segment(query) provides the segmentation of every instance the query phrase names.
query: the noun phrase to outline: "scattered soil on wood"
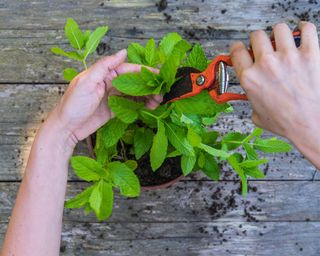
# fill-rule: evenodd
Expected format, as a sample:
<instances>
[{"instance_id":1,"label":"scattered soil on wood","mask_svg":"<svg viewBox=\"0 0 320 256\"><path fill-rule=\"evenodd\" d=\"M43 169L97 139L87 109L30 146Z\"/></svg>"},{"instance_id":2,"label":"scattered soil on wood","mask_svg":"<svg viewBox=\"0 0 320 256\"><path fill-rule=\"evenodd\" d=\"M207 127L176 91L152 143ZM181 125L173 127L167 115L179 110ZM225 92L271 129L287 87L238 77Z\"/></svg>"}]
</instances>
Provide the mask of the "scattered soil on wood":
<instances>
[{"instance_id":1,"label":"scattered soil on wood","mask_svg":"<svg viewBox=\"0 0 320 256\"><path fill-rule=\"evenodd\" d=\"M156 4L157 8L158 6L158 11L160 12L165 10L166 9L168 4L167 1L168 0L161 0L157 3Z\"/></svg>"}]
</instances>

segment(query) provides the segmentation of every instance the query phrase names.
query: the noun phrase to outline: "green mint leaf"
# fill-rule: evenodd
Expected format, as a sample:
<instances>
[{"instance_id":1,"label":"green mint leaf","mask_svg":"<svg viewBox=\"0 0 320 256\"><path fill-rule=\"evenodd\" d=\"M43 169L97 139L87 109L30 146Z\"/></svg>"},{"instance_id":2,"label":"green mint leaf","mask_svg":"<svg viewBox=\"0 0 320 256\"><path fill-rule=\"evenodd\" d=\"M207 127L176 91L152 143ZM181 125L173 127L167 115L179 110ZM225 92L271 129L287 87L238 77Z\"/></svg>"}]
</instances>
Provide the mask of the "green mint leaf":
<instances>
[{"instance_id":1,"label":"green mint leaf","mask_svg":"<svg viewBox=\"0 0 320 256\"><path fill-rule=\"evenodd\" d=\"M138 167L138 163L134 160L127 160L124 164L128 167L133 171Z\"/></svg>"},{"instance_id":2,"label":"green mint leaf","mask_svg":"<svg viewBox=\"0 0 320 256\"><path fill-rule=\"evenodd\" d=\"M81 50L83 47L84 43L84 39L81 31L79 28L77 23L72 18L68 18L65 27L65 34L69 41L71 45L74 49Z\"/></svg>"},{"instance_id":3,"label":"green mint leaf","mask_svg":"<svg viewBox=\"0 0 320 256\"><path fill-rule=\"evenodd\" d=\"M245 143L249 142L252 138L257 137L255 138L260 138L260 137L263 133L263 129L257 127L257 128L254 129L252 133L247 136L243 141Z\"/></svg>"},{"instance_id":4,"label":"green mint leaf","mask_svg":"<svg viewBox=\"0 0 320 256\"><path fill-rule=\"evenodd\" d=\"M223 112L228 106L227 104L217 104L211 97L206 90L204 91L203 91L199 94L195 96L179 100L172 103L178 111L179 112L181 112L185 114L190 113L190 114L203 115L214 115L214 114L219 112Z\"/></svg>"},{"instance_id":5,"label":"green mint leaf","mask_svg":"<svg viewBox=\"0 0 320 256\"><path fill-rule=\"evenodd\" d=\"M63 75L65 80L69 82L73 80L78 74L78 72L73 68L66 68L65 70L64 68Z\"/></svg>"},{"instance_id":6,"label":"green mint leaf","mask_svg":"<svg viewBox=\"0 0 320 256\"><path fill-rule=\"evenodd\" d=\"M239 162L239 166L240 166L245 169L249 168L253 168L258 167L258 166L268 162L268 160L266 159L261 159L257 160L246 160L240 163Z\"/></svg>"},{"instance_id":7,"label":"green mint leaf","mask_svg":"<svg viewBox=\"0 0 320 256\"><path fill-rule=\"evenodd\" d=\"M173 151L168 154L167 154L166 158L170 158L174 157L181 156L181 153L179 151L175 150Z\"/></svg>"},{"instance_id":8,"label":"green mint leaf","mask_svg":"<svg viewBox=\"0 0 320 256\"><path fill-rule=\"evenodd\" d=\"M167 154L168 141L167 137L165 133L165 128L164 124L160 121L158 121L158 129L156 134L153 138L153 141L150 153L150 159L152 170L154 171L158 169L161 166L165 159Z\"/></svg>"},{"instance_id":9,"label":"green mint leaf","mask_svg":"<svg viewBox=\"0 0 320 256\"><path fill-rule=\"evenodd\" d=\"M120 190L121 195L129 197L136 197L140 195L140 185L139 181L137 177L134 173L132 169L128 167L125 163L123 163L116 161L117 162L112 162L108 164L107 168L111 175L114 183Z\"/></svg>"},{"instance_id":10,"label":"green mint leaf","mask_svg":"<svg viewBox=\"0 0 320 256\"><path fill-rule=\"evenodd\" d=\"M87 30L83 32L82 35L84 41L84 45L85 45L89 38L91 34L91 31L89 30Z\"/></svg>"},{"instance_id":11,"label":"green mint leaf","mask_svg":"<svg viewBox=\"0 0 320 256\"><path fill-rule=\"evenodd\" d=\"M123 93L127 95L134 96L143 96L153 94L157 94L159 93L161 88L160 87L156 88L148 86L141 75L142 74L136 73L126 73L128 74L123 74L119 76L112 80L112 85L118 90Z\"/></svg>"},{"instance_id":12,"label":"green mint leaf","mask_svg":"<svg viewBox=\"0 0 320 256\"><path fill-rule=\"evenodd\" d=\"M178 42L182 40L181 36L178 34L174 32L175 33L170 33L165 36L164 36L159 45L159 46L161 53L163 62L165 59L165 57L170 56L175 46Z\"/></svg>"},{"instance_id":13,"label":"green mint leaf","mask_svg":"<svg viewBox=\"0 0 320 256\"><path fill-rule=\"evenodd\" d=\"M186 52L190 50L192 46L185 40L180 40L174 47L173 52L172 50L172 54L178 61L178 63L181 63L187 56Z\"/></svg>"},{"instance_id":14,"label":"green mint leaf","mask_svg":"<svg viewBox=\"0 0 320 256\"><path fill-rule=\"evenodd\" d=\"M143 128L139 128L138 130L137 128L134 138L134 149L135 157L137 160L139 159L150 149L153 142L153 138L154 134L153 134L152 130Z\"/></svg>"},{"instance_id":15,"label":"green mint leaf","mask_svg":"<svg viewBox=\"0 0 320 256\"><path fill-rule=\"evenodd\" d=\"M292 150L292 146L288 143L284 141L278 139L274 137L275 138L268 139L264 139L256 138L255 142L253 143L254 149L256 149L266 153L275 153L288 152Z\"/></svg>"},{"instance_id":16,"label":"green mint leaf","mask_svg":"<svg viewBox=\"0 0 320 256\"><path fill-rule=\"evenodd\" d=\"M181 160L181 166L184 176L187 176L193 169L195 165L197 159L195 155L194 156L182 155Z\"/></svg>"},{"instance_id":17,"label":"green mint leaf","mask_svg":"<svg viewBox=\"0 0 320 256\"><path fill-rule=\"evenodd\" d=\"M202 139L202 143L207 145L211 145L215 144L216 141L219 135L219 132L215 131L206 131L208 132L204 133L201 135Z\"/></svg>"},{"instance_id":18,"label":"green mint leaf","mask_svg":"<svg viewBox=\"0 0 320 256\"><path fill-rule=\"evenodd\" d=\"M105 164L108 160L108 151L105 147L104 144L104 140L102 132L102 129L98 129L96 133L96 142L94 148L94 154L95 152L97 163L98 161L101 165L102 166L106 165Z\"/></svg>"},{"instance_id":19,"label":"green mint leaf","mask_svg":"<svg viewBox=\"0 0 320 256\"><path fill-rule=\"evenodd\" d=\"M242 186L242 195L245 196L247 195L248 188L247 181L247 177L244 170L239 164L241 162L242 156L238 153L234 153L234 154L230 156L227 160L229 163L233 168L239 176L241 180Z\"/></svg>"},{"instance_id":20,"label":"green mint leaf","mask_svg":"<svg viewBox=\"0 0 320 256\"><path fill-rule=\"evenodd\" d=\"M94 52L98 46L100 42L104 36L107 32L108 31L108 27L107 26L104 26L96 28L96 30L90 34L89 38L86 43L85 48L84 54L84 58L85 60L88 56L90 54Z\"/></svg>"},{"instance_id":21,"label":"green mint leaf","mask_svg":"<svg viewBox=\"0 0 320 256\"><path fill-rule=\"evenodd\" d=\"M110 161L112 157L117 156L117 144L111 145L113 146L106 147L105 144L104 132L102 128L99 128L96 134L96 141L94 150L96 157L97 162L98 162L103 166L105 166L106 163Z\"/></svg>"},{"instance_id":22,"label":"green mint leaf","mask_svg":"<svg viewBox=\"0 0 320 256\"><path fill-rule=\"evenodd\" d=\"M193 147L198 147L202 141L201 136L196 133L192 128L188 128L187 137L188 140Z\"/></svg>"},{"instance_id":23,"label":"green mint leaf","mask_svg":"<svg viewBox=\"0 0 320 256\"><path fill-rule=\"evenodd\" d=\"M127 144L132 145L134 143L133 139L134 141L135 129L136 131L137 127L132 128L128 127L128 128L125 132L123 136L121 137L121 141L122 140Z\"/></svg>"},{"instance_id":24,"label":"green mint leaf","mask_svg":"<svg viewBox=\"0 0 320 256\"><path fill-rule=\"evenodd\" d=\"M200 143L198 147L199 148L203 150L213 156L225 158L228 158L229 156L230 155L226 152L222 150L216 149L205 144L201 143Z\"/></svg>"},{"instance_id":25,"label":"green mint leaf","mask_svg":"<svg viewBox=\"0 0 320 256\"><path fill-rule=\"evenodd\" d=\"M170 142L180 153L184 155L193 156L195 155L194 150L190 143L188 141L186 137L186 135L183 129L180 127L170 123L166 123L166 130L168 138Z\"/></svg>"},{"instance_id":26,"label":"green mint leaf","mask_svg":"<svg viewBox=\"0 0 320 256\"><path fill-rule=\"evenodd\" d=\"M248 160L257 160L259 158L257 152L247 143L243 143L243 148L245 149L246 155Z\"/></svg>"},{"instance_id":27,"label":"green mint leaf","mask_svg":"<svg viewBox=\"0 0 320 256\"><path fill-rule=\"evenodd\" d=\"M77 60L78 61L82 61L82 57L76 52L66 52L62 49L58 47L52 47L51 50L51 52L57 55L58 55L70 58L71 59Z\"/></svg>"},{"instance_id":28,"label":"green mint leaf","mask_svg":"<svg viewBox=\"0 0 320 256\"><path fill-rule=\"evenodd\" d=\"M80 193L75 196L74 198L70 199L69 200L65 202L65 207L68 208L80 208L87 204L89 200L89 198L94 187L92 186L90 186Z\"/></svg>"},{"instance_id":29,"label":"green mint leaf","mask_svg":"<svg viewBox=\"0 0 320 256\"><path fill-rule=\"evenodd\" d=\"M233 150L241 146L242 142L247 136L238 132L231 132L223 136L222 140L222 144L229 150Z\"/></svg>"},{"instance_id":30,"label":"green mint leaf","mask_svg":"<svg viewBox=\"0 0 320 256\"><path fill-rule=\"evenodd\" d=\"M208 64L208 62L205 54L200 44L198 43L194 45L184 65L184 66L191 67L198 69L199 71L203 71L207 68Z\"/></svg>"},{"instance_id":31,"label":"green mint leaf","mask_svg":"<svg viewBox=\"0 0 320 256\"><path fill-rule=\"evenodd\" d=\"M197 163L200 168L203 168L205 163L205 156L203 152L199 152L198 157Z\"/></svg>"},{"instance_id":32,"label":"green mint leaf","mask_svg":"<svg viewBox=\"0 0 320 256\"><path fill-rule=\"evenodd\" d=\"M176 79L176 74L178 66L177 60L173 57L175 56L172 56L167 59L167 60L162 66L160 69L160 75L162 78L166 83L166 92L168 92L175 81Z\"/></svg>"},{"instance_id":33,"label":"green mint leaf","mask_svg":"<svg viewBox=\"0 0 320 256\"><path fill-rule=\"evenodd\" d=\"M90 197L89 200L90 206L94 211L98 219L101 221L107 218L111 215L113 206L113 194L112 185L104 180L100 180L99 183L95 184Z\"/></svg>"},{"instance_id":34,"label":"green mint leaf","mask_svg":"<svg viewBox=\"0 0 320 256\"><path fill-rule=\"evenodd\" d=\"M256 178L260 179L261 178L265 178L265 174L258 168L257 167L253 168L248 168L244 169L246 175L252 177L252 178Z\"/></svg>"},{"instance_id":35,"label":"green mint leaf","mask_svg":"<svg viewBox=\"0 0 320 256\"><path fill-rule=\"evenodd\" d=\"M104 138L104 146L108 148L116 144L123 135L124 134L126 129L128 126L128 124L123 122L119 119L118 118L114 118L110 120L101 128L102 137Z\"/></svg>"},{"instance_id":36,"label":"green mint leaf","mask_svg":"<svg viewBox=\"0 0 320 256\"><path fill-rule=\"evenodd\" d=\"M162 82L161 83L161 79L160 75L155 73L144 67L141 67L141 71L140 73L141 77L144 81L147 86L154 87L160 86Z\"/></svg>"},{"instance_id":37,"label":"green mint leaf","mask_svg":"<svg viewBox=\"0 0 320 256\"><path fill-rule=\"evenodd\" d=\"M181 114L179 122L189 125L193 126L191 127L196 127L201 126L201 121L199 116L198 115L188 114ZM173 113L175 113L174 111Z\"/></svg>"},{"instance_id":38,"label":"green mint leaf","mask_svg":"<svg viewBox=\"0 0 320 256\"><path fill-rule=\"evenodd\" d=\"M148 63L145 63L145 51L144 47L137 43L131 43L128 47L127 51L128 53L128 59L129 63L133 63L138 64L145 65Z\"/></svg>"},{"instance_id":39,"label":"green mint leaf","mask_svg":"<svg viewBox=\"0 0 320 256\"><path fill-rule=\"evenodd\" d=\"M157 56L155 55L157 54L156 49L156 45L154 39L150 39L147 43L145 49L145 56L146 64L151 67L155 67L156 63Z\"/></svg>"},{"instance_id":40,"label":"green mint leaf","mask_svg":"<svg viewBox=\"0 0 320 256\"><path fill-rule=\"evenodd\" d=\"M98 162L91 158L83 156L75 156L71 158L71 165L75 172L77 176L86 181L95 181L100 179L100 178L105 176L105 171L99 162Z\"/></svg>"},{"instance_id":41,"label":"green mint leaf","mask_svg":"<svg viewBox=\"0 0 320 256\"><path fill-rule=\"evenodd\" d=\"M215 159L215 158L210 155L206 153L205 155L204 153L204 163L202 169L203 173L211 179L215 181L219 180L220 174L220 169Z\"/></svg>"},{"instance_id":42,"label":"green mint leaf","mask_svg":"<svg viewBox=\"0 0 320 256\"><path fill-rule=\"evenodd\" d=\"M84 212L85 210L85 215L87 215L93 211L93 209L91 208L89 203L88 202L85 206Z\"/></svg>"},{"instance_id":43,"label":"green mint leaf","mask_svg":"<svg viewBox=\"0 0 320 256\"><path fill-rule=\"evenodd\" d=\"M206 117L203 117L202 120L203 125L208 126L210 126L216 123L218 118L220 114L218 113L215 114L215 115L208 117L210 116Z\"/></svg>"},{"instance_id":44,"label":"green mint leaf","mask_svg":"<svg viewBox=\"0 0 320 256\"><path fill-rule=\"evenodd\" d=\"M108 104L115 116L125 123L132 123L138 118L138 114L137 110L142 108L145 105L142 103L134 102L134 101L118 96L109 96L108 100Z\"/></svg>"}]
</instances>

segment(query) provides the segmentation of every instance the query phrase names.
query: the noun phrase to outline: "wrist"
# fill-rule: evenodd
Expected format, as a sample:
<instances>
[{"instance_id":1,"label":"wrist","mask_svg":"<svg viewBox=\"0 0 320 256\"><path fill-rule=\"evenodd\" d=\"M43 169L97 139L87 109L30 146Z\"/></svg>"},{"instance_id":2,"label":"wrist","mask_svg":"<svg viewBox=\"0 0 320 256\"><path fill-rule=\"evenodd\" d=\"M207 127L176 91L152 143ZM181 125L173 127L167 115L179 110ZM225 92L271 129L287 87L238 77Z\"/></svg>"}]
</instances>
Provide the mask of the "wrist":
<instances>
[{"instance_id":1,"label":"wrist","mask_svg":"<svg viewBox=\"0 0 320 256\"><path fill-rule=\"evenodd\" d=\"M320 168L320 137L317 130L315 125L311 124L310 126L306 125L303 125L303 127L296 126L292 128L290 132L289 131L286 137L296 146L296 147L308 160L318 168Z\"/></svg>"},{"instance_id":2,"label":"wrist","mask_svg":"<svg viewBox=\"0 0 320 256\"><path fill-rule=\"evenodd\" d=\"M45 122L43 123L38 132L37 137L43 142L47 144L51 147L56 150L63 155L70 157L78 141L74 135L66 126L61 123L57 112L55 108L49 115Z\"/></svg>"}]
</instances>

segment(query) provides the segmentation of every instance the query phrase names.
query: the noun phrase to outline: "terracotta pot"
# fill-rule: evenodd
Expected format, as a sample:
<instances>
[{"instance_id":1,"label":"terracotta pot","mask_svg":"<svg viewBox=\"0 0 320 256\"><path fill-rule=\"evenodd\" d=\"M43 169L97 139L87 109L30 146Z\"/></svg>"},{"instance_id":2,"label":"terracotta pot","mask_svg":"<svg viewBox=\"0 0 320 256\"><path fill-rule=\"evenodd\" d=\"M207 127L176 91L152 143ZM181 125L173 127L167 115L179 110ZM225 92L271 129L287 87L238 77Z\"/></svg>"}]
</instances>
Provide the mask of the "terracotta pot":
<instances>
[{"instance_id":1,"label":"terracotta pot","mask_svg":"<svg viewBox=\"0 0 320 256\"><path fill-rule=\"evenodd\" d=\"M174 179L165 183L159 185L145 186L141 186L141 191L155 190L168 188L170 186L181 180L184 176L182 175ZM94 149L92 137L90 136L86 138L86 143L88 147L90 157L94 158L95 160L95 154L93 149Z\"/></svg>"}]
</instances>

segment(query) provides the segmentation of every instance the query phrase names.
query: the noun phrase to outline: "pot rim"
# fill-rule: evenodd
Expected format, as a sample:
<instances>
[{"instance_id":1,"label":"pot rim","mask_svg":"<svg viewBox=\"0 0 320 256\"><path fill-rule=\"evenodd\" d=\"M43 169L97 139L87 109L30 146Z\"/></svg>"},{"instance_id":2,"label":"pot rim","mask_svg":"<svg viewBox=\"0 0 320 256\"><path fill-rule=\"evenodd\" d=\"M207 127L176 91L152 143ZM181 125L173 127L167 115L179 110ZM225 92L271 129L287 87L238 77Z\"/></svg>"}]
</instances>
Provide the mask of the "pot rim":
<instances>
[{"instance_id":1,"label":"pot rim","mask_svg":"<svg viewBox=\"0 0 320 256\"><path fill-rule=\"evenodd\" d=\"M163 184L146 186L141 186L141 191L146 191L153 190L164 189L169 187L176 183L184 178L184 177L185 176L181 175L172 180L164 183ZM89 154L92 158L96 159L95 152L94 154L92 139L91 135L89 135L86 139L86 143L88 148Z\"/></svg>"}]
</instances>

